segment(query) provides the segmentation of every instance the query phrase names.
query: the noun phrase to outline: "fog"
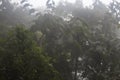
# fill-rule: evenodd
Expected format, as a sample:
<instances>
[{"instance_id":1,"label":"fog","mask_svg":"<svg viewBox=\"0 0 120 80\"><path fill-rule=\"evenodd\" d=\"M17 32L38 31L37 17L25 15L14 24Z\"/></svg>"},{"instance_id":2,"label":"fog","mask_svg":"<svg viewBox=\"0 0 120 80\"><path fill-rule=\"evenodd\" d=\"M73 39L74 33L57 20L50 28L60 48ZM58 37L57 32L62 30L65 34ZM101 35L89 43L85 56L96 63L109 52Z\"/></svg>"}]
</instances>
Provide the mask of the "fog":
<instances>
[{"instance_id":1,"label":"fog","mask_svg":"<svg viewBox=\"0 0 120 80\"><path fill-rule=\"evenodd\" d=\"M0 80L120 80L120 4L119 0L0 0Z\"/></svg>"}]
</instances>

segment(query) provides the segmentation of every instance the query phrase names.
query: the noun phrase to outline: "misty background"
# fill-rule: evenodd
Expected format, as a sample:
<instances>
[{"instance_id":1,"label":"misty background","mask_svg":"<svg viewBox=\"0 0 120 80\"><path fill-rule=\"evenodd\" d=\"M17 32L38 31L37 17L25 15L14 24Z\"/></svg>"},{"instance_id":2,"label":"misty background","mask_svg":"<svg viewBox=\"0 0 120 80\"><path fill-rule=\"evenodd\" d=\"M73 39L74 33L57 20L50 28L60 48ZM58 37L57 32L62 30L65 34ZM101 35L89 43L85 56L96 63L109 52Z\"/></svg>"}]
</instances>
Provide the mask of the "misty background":
<instances>
[{"instance_id":1,"label":"misty background","mask_svg":"<svg viewBox=\"0 0 120 80\"><path fill-rule=\"evenodd\" d=\"M120 80L120 0L0 0L0 80Z\"/></svg>"}]
</instances>

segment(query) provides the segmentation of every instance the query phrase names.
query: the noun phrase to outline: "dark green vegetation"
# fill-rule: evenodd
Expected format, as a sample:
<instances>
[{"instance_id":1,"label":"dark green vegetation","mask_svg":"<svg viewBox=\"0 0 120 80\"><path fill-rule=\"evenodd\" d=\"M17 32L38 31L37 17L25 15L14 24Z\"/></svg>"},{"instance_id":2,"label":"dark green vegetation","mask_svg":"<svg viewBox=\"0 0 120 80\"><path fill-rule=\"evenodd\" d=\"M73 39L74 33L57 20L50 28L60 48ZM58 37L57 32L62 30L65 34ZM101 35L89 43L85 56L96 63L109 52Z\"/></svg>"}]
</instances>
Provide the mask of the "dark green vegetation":
<instances>
[{"instance_id":1,"label":"dark green vegetation","mask_svg":"<svg viewBox=\"0 0 120 80\"><path fill-rule=\"evenodd\" d=\"M120 3L114 0L109 6L105 5L98 0L93 3L92 8L88 7L88 8L83 7L81 0L76 0L76 3L60 2L56 7L54 1L51 3L48 2L52 0L48 0L46 4L47 8L44 12L35 13L38 11L33 9L29 3L26 3L26 0L21 0L21 6L16 6L18 5L13 4L8 0L0 0L1 4L0 5L0 80L120 80L120 41L119 37L120 37L119 33L120 21Z\"/></svg>"}]
</instances>

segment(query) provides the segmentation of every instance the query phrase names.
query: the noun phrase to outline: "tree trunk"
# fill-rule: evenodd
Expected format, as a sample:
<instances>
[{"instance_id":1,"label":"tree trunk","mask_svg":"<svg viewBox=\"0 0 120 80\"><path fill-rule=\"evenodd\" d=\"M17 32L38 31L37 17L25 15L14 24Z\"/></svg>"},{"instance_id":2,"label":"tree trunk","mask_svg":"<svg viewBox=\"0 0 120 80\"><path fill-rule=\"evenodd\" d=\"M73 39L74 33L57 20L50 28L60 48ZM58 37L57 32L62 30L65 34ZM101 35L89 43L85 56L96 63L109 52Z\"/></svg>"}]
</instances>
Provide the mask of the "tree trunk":
<instances>
[{"instance_id":1,"label":"tree trunk","mask_svg":"<svg viewBox=\"0 0 120 80\"><path fill-rule=\"evenodd\" d=\"M75 63L75 71L74 80L77 80L77 76L78 66L78 56L76 56Z\"/></svg>"}]
</instances>

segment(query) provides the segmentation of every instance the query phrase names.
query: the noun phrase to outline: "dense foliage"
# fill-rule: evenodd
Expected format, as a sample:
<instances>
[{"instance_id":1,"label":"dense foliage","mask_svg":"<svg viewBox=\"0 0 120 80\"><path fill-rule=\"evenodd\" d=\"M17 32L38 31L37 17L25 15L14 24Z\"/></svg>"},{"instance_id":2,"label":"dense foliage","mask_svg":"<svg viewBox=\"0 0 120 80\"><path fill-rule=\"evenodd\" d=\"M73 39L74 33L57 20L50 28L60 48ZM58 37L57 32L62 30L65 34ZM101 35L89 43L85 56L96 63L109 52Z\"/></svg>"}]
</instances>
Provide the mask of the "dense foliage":
<instances>
[{"instance_id":1,"label":"dense foliage","mask_svg":"<svg viewBox=\"0 0 120 80\"><path fill-rule=\"evenodd\" d=\"M47 0L46 4L47 8L44 12L34 13L36 12L26 0L21 0L19 6L14 4L9 0L0 0L1 4L0 5L0 80L120 80L120 42L119 27L120 9L119 7L120 3L114 0L110 4L109 6L104 5L101 1L97 0L94 1L92 7L85 7L81 0L76 0L76 3L72 3L61 1L57 6L53 0Z\"/></svg>"}]
</instances>

